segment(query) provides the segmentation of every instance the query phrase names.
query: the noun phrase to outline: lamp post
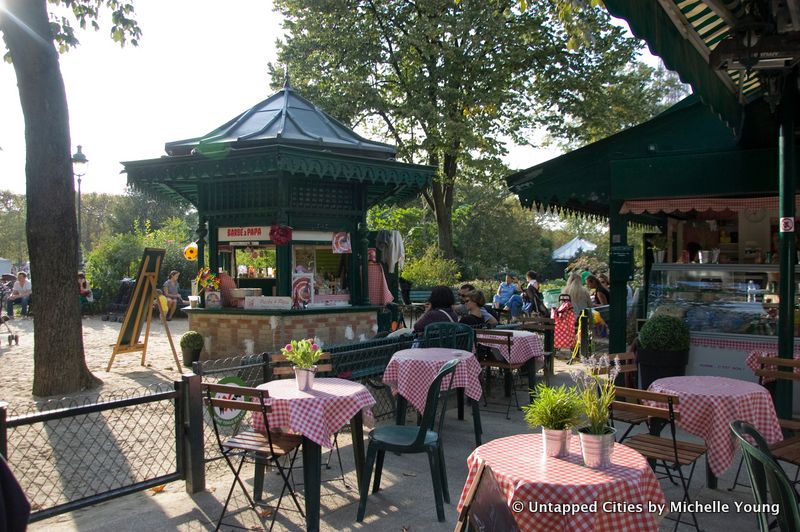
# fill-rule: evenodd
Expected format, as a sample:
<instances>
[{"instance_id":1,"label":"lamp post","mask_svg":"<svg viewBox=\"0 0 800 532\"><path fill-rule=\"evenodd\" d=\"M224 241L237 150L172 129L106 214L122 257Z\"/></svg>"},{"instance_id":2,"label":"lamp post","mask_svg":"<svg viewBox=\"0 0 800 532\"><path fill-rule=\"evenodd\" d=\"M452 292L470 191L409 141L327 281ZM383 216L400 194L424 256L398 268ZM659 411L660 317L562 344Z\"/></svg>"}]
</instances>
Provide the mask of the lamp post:
<instances>
[{"instance_id":1,"label":"lamp post","mask_svg":"<svg viewBox=\"0 0 800 532\"><path fill-rule=\"evenodd\" d=\"M85 175L88 162L88 160L82 150L82 145L77 145L77 152L72 156L73 172L77 180L77 231L78 235L77 254L79 268L83 270L83 258L81 244L81 178Z\"/></svg>"}]
</instances>

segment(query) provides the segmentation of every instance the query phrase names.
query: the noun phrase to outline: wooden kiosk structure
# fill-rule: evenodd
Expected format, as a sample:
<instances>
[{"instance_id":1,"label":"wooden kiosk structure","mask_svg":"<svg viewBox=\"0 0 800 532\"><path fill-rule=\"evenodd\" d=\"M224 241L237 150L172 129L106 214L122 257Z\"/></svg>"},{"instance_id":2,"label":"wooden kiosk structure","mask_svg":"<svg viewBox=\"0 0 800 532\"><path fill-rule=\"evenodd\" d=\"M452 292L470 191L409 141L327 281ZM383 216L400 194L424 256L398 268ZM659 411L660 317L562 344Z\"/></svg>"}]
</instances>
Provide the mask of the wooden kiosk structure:
<instances>
[{"instance_id":1,"label":"wooden kiosk structure","mask_svg":"<svg viewBox=\"0 0 800 532\"><path fill-rule=\"evenodd\" d=\"M431 180L436 168L395 161L395 147L363 138L291 89L287 80L281 90L204 136L165 144L167 155L155 159L123 162L130 186L149 193L186 200L198 209L199 225L196 232L201 268L207 252L209 268L231 274L239 288L257 289L265 296L292 296L293 277L302 272L326 285L317 296L320 301L301 309L187 309L191 327L210 339L210 353L203 353L203 358L240 354L251 348L256 352L276 350L290 339L316 335L327 344L373 336L377 329L377 307L369 304L367 275L368 267L366 213L371 206L384 203L401 203L414 198ZM268 272L242 270L236 259L245 251L275 258ZM330 251L333 239L348 235L352 253L333 256ZM271 240L271 228L291 227L291 240L286 243Z\"/></svg>"}]
</instances>

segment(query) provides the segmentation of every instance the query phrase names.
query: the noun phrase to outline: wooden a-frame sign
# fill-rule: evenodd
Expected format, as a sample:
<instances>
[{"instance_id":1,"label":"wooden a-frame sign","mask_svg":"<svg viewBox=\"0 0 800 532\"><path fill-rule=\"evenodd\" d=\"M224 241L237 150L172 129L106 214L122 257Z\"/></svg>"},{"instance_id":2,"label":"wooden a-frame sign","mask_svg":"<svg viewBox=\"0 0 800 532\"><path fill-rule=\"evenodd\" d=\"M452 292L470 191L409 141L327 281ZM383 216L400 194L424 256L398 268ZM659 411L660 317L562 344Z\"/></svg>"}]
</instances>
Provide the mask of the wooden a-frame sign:
<instances>
[{"instance_id":1,"label":"wooden a-frame sign","mask_svg":"<svg viewBox=\"0 0 800 532\"><path fill-rule=\"evenodd\" d=\"M158 299L157 278L165 253L165 249L151 248L145 248L138 272L134 288L117 341L113 348L112 354L106 369L110 371L117 354L141 351L141 366L145 365L146 356L152 317L153 302ZM165 312L161 311L159 315L169 341L176 367L180 371L181 366L165 317ZM139 341L142 329L146 322L144 341Z\"/></svg>"}]
</instances>

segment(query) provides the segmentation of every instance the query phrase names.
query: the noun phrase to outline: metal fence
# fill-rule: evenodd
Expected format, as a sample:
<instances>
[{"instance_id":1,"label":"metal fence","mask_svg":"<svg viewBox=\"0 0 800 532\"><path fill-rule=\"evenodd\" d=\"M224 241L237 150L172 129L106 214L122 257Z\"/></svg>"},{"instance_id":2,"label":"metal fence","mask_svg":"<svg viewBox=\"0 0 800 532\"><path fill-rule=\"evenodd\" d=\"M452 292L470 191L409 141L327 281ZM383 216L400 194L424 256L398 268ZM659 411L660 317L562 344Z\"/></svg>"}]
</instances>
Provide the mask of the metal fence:
<instances>
[{"instance_id":1,"label":"metal fence","mask_svg":"<svg viewBox=\"0 0 800 532\"><path fill-rule=\"evenodd\" d=\"M199 391L199 377L192 387L189 376L171 386L163 385L114 393L110 396L80 400L61 400L27 408L23 411L9 411L6 404L0 402L0 451L5 457L31 503L32 508L31 521L36 521L120 496L188 477L187 472L191 450L187 440L190 410L188 406L190 387ZM204 478L195 467L190 488L203 489Z\"/></svg>"}]
</instances>

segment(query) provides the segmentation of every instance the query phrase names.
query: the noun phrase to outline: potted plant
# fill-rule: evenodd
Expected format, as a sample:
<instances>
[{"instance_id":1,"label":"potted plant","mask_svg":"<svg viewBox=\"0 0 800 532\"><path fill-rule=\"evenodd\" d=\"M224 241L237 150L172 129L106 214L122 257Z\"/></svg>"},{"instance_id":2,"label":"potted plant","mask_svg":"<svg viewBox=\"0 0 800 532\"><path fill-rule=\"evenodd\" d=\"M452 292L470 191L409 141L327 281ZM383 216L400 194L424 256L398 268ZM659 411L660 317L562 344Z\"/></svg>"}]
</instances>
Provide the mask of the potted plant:
<instances>
[{"instance_id":1,"label":"potted plant","mask_svg":"<svg viewBox=\"0 0 800 532\"><path fill-rule=\"evenodd\" d=\"M182 351L183 363L185 367L191 367L192 363L199 360L200 353L204 346L204 337L198 332L190 330L183 334L180 340L180 346Z\"/></svg>"},{"instance_id":2,"label":"potted plant","mask_svg":"<svg viewBox=\"0 0 800 532\"><path fill-rule=\"evenodd\" d=\"M605 355L601 357L590 357L584 361L587 367L570 373L574 381L575 380L586 421L586 426L578 430L584 464L588 467L601 469L610 466L614 445L616 428L609 426L610 408L615 396L615 380L619 373L619 361L615 359L613 364L609 364L609 359Z\"/></svg>"},{"instance_id":3,"label":"potted plant","mask_svg":"<svg viewBox=\"0 0 800 532\"><path fill-rule=\"evenodd\" d=\"M322 354L321 350L314 340L310 339L294 340L281 349L281 353L286 357L286 360L294 365L295 376L297 384L299 390L306 391L312 388L316 365Z\"/></svg>"},{"instance_id":4,"label":"potted plant","mask_svg":"<svg viewBox=\"0 0 800 532\"><path fill-rule=\"evenodd\" d=\"M690 341L688 328L682 319L661 313L649 319L642 327L639 333L637 344L637 354L641 377L641 389L647 389L652 382L660 378L685 375L685 368L688 362L689 347Z\"/></svg>"},{"instance_id":5,"label":"potted plant","mask_svg":"<svg viewBox=\"0 0 800 532\"><path fill-rule=\"evenodd\" d=\"M541 426L543 437L543 451L545 456L553 456L560 457L569 455L569 440L571 433L571 429L580 423L582 410L582 406L575 388L568 388L564 386L550 387L541 384L536 387L534 401L530 404L523 407L525 420L532 428Z\"/></svg>"}]
</instances>

